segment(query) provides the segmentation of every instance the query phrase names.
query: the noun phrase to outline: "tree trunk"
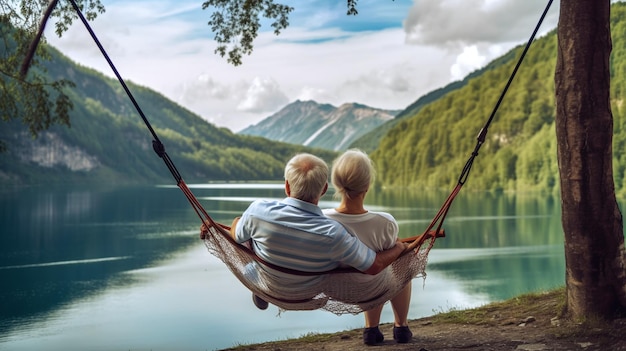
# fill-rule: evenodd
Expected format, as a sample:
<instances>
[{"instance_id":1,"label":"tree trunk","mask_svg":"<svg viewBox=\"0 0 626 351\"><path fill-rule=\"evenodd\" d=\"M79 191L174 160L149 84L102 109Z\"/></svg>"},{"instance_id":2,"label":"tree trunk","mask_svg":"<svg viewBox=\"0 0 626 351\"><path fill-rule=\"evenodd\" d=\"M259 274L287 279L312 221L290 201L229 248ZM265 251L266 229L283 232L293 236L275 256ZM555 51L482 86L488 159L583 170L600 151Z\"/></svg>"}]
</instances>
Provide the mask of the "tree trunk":
<instances>
[{"instance_id":1,"label":"tree trunk","mask_svg":"<svg viewBox=\"0 0 626 351\"><path fill-rule=\"evenodd\" d=\"M611 49L610 20L610 0L561 0L558 30L558 52L555 78L556 92L556 122L557 150L561 184L562 210L562 221L565 237L567 312L574 319L592 318L611 319L626 312L626 281L624 239L622 217L615 197L612 164L612 149L613 119L610 106L610 82L609 61Z\"/></svg>"}]
</instances>

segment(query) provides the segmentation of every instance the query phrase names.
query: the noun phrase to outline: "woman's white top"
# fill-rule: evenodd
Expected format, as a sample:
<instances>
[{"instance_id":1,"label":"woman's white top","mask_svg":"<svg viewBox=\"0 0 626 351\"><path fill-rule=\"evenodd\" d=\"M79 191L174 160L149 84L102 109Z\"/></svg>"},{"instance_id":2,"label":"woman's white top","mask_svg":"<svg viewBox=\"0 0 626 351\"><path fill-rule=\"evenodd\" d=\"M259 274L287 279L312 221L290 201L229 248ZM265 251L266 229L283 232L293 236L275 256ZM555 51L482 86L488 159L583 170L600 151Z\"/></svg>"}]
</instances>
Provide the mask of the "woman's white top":
<instances>
[{"instance_id":1,"label":"woman's white top","mask_svg":"<svg viewBox=\"0 0 626 351\"><path fill-rule=\"evenodd\" d=\"M346 214L337 212L335 209L326 209L322 212L327 216L336 220L345 226L348 231L358 237L364 243L373 250L380 251L392 248L395 246L398 235L398 226L396 220L391 214L384 212L379 212L369 211L363 214Z\"/></svg>"}]
</instances>

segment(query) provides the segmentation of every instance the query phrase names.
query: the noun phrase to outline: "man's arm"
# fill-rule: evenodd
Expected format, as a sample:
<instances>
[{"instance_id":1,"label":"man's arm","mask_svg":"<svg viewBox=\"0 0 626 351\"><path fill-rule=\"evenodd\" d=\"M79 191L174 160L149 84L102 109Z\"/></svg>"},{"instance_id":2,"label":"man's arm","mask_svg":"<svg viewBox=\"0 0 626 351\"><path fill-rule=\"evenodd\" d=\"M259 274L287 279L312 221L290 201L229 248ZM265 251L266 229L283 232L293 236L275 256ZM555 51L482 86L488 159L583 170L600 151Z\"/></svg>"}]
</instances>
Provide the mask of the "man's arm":
<instances>
[{"instance_id":1,"label":"man's arm","mask_svg":"<svg viewBox=\"0 0 626 351\"><path fill-rule=\"evenodd\" d=\"M236 227L238 223L241 218L242 217L235 217L231 225L230 230L230 234L233 239L236 240Z\"/></svg>"},{"instance_id":2,"label":"man's arm","mask_svg":"<svg viewBox=\"0 0 626 351\"><path fill-rule=\"evenodd\" d=\"M392 248L387 250L381 251L376 253L376 257L373 263L364 273L372 275L375 275L379 273L392 263L406 250L408 245L400 241L396 241L396 245Z\"/></svg>"},{"instance_id":3,"label":"man's arm","mask_svg":"<svg viewBox=\"0 0 626 351\"><path fill-rule=\"evenodd\" d=\"M240 217L236 217L233 221L231 226L230 229L230 234L233 239L236 240L236 227L240 219ZM200 230L200 239L205 239L206 235L208 234L208 230L206 226L202 223Z\"/></svg>"}]
</instances>

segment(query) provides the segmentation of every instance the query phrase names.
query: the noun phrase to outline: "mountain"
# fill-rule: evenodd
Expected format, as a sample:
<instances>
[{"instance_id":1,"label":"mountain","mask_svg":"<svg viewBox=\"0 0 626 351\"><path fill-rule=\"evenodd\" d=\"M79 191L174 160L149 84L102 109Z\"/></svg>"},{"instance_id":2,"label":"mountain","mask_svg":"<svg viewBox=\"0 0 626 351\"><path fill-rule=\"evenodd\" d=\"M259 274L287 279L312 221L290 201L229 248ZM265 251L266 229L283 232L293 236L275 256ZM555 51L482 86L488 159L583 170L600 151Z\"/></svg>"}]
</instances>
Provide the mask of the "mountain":
<instances>
[{"instance_id":1,"label":"mountain","mask_svg":"<svg viewBox=\"0 0 626 351\"><path fill-rule=\"evenodd\" d=\"M48 47L51 57L49 61L43 61L47 70L46 76L49 80L68 79L75 83L75 88L65 90L74 106L70 114L71 127L54 125L34 139L19 117L2 123L0 138L7 144L7 151L0 153L0 186L11 187L22 184L81 183L107 183L112 184L173 182L173 178L165 164L153 151L151 134L118 81L109 78L93 70L79 66L53 48ZM285 162L296 153L305 151L315 153L329 162L337 155L331 151L272 141L259 137L238 135L225 128L219 128L207 122L197 115L152 90L126 81L135 99L185 181L192 182L252 180L273 180L282 179Z\"/></svg>"},{"instance_id":2,"label":"mountain","mask_svg":"<svg viewBox=\"0 0 626 351\"><path fill-rule=\"evenodd\" d=\"M50 79L68 78L75 82L77 87L67 92L74 103L71 128L55 126L35 140L31 139L26 127L17 121L4 122L0 130L0 139L7 141L8 151L0 154L0 185L61 182L171 182L171 178L163 163L153 152L149 133L118 83L96 72L76 65L54 50L48 66ZM422 96L392 119L366 134L372 142L370 154L377 167L376 185L421 190L429 188L450 189L456 182L476 144L477 135L490 117L523 49L520 45L460 81ZM552 195L559 190L559 172L556 157L554 76L557 53L557 37L554 31L534 41L491 123L483 145L464 186L466 191L541 191ZM256 136L234 134L230 130L216 127L150 89L128 84L185 180L203 182L213 180L281 180L284 163L295 152L310 151L329 161L337 155L336 151L270 140ZM611 102L613 117L613 172L617 196L626 197L626 135L626 109L623 102L626 94L626 46L623 42L626 31L626 3L618 2L611 6L613 47L610 64ZM329 115L340 108L308 102L296 102L306 121ZM289 130L296 135L300 128L288 118L268 129ZM324 120L315 127L317 132L331 120ZM308 139L314 134L311 130L304 134Z\"/></svg>"},{"instance_id":3,"label":"mountain","mask_svg":"<svg viewBox=\"0 0 626 351\"><path fill-rule=\"evenodd\" d=\"M393 111L378 109L355 103L347 103L337 107L327 104L319 104L313 101L303 101L297 100L258 123L241 130L238 134L247 135L253 135L284 142L338 151L348 149L352 143L363 135L375 129L386 122L392 120L399 111Z\"/></svg>"},{"instance_id":4,"label":"mountain","mask_svg":"<svg viewBox=\"0 0 626 351\"><path fill-rule=\"evenodd\" d=\"M378 109L355 103L341 105L339 109L329 104L320 104L313 101L296 101L258 123L241 130L238 134L260 136L273 140L340 151L352 148L358 148L369 153L375 151L382 138L398 123L415 115L425 106L467 85L469 81L514 59L515 51L511 52L493 61L484 67L471 73L462 80L453 82L441 88L436 89L420 97L404 109L399 111Z\"/></svg>"}]
</instances>

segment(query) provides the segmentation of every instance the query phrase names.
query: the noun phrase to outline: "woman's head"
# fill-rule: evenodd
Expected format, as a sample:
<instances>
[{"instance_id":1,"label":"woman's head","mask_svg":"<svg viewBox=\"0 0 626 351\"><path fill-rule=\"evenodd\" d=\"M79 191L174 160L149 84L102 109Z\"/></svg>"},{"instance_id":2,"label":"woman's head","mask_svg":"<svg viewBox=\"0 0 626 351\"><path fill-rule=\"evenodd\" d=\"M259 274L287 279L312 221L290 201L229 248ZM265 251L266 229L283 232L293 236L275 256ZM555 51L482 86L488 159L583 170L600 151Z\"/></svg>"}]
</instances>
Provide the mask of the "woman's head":
<instances>
[{"instance_id":1,"label":"woman's head","mask_svg":"<svg viewBox=\"0 0 626 351\"><path fill-rule=\"evenodd\" d=\"M340 156L334 160L332 169L331 180L336 192L336 196L352 198L361 193L367 192L375 176L375 171L373 163L367 154L357 149L352 149L345 152Z\"/></svg>"},{"instance_id":2,"label":"woman's head","mask_svg":"<svg viewBox=\"0 0 626 351\"><path fill-rule=\"evenodd\" d=\"M315 203L325 192L327 188L329 170L327 164L321 159L313 155L305 153L301 153L293 157L286 165L284 175L285 179L289 185L289 196L305 201Z\"/></svg>"}]
</instances>

